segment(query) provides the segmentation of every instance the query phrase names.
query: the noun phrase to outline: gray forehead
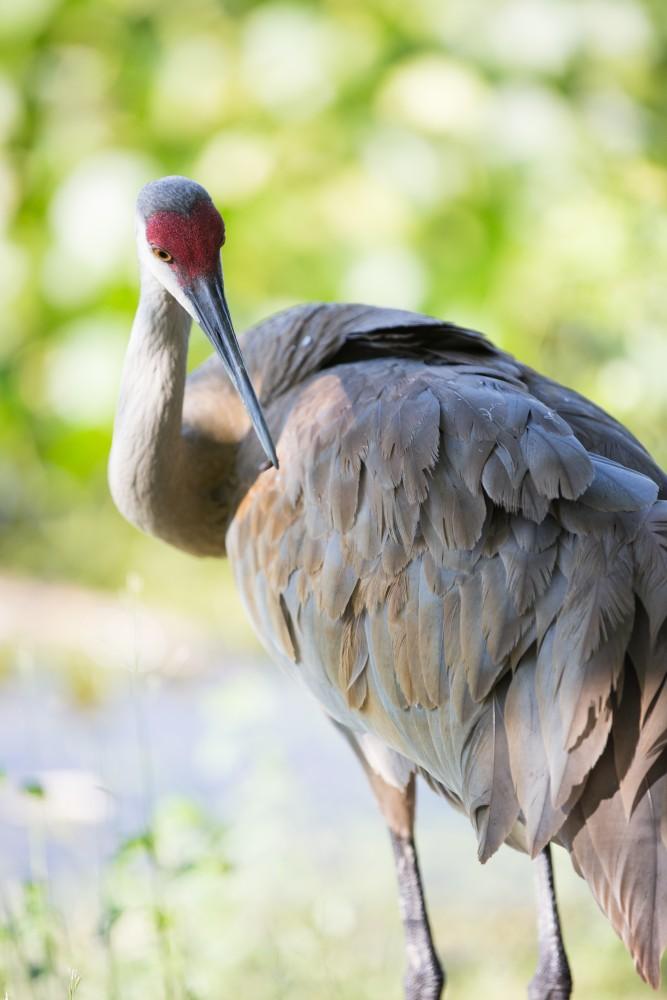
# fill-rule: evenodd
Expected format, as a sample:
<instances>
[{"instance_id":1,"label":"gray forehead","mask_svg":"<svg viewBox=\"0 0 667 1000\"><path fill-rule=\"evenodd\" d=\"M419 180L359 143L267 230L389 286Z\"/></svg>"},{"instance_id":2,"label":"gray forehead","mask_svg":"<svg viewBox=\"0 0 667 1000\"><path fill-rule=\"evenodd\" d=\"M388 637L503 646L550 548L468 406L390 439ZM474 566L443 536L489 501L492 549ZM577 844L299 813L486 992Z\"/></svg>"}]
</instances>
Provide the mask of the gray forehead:
<instances>
[{"instance_id":1,"label":"gray forehead","mask_svg":"<svg viewBox=\"0 0 667 1000\"><path fill-rule=\"evenodd\" d=\"M211 201L210 196L202 186L187 178L175 175L166 177L150 182L143 187L138 196L137 205L138 210L144 219L148 219L155 211L172 211L186 215L190 213L199 201L204 200Z\"/></svg>"}]
</instances>

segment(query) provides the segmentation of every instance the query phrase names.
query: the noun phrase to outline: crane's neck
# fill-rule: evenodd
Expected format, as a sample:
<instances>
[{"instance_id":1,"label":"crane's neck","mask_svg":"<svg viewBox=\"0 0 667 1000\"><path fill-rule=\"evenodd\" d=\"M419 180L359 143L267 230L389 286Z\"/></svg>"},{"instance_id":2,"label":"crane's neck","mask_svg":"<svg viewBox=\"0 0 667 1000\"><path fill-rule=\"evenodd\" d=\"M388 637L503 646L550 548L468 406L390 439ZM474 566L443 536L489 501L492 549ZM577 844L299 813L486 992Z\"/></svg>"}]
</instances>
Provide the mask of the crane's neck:
<instances>
[{"instance_id":1,"label":"crane's neck","mask_svg":"<svg viewBox=\"0 0 667 1000\"><path fill-rule=\"evenodd\" d=\"M109 473L111 491L117 506L127 519L146 531L164 536L166 525L176 517L183 501L184 445L182 431L182 416L190 324L190 316L147 270L143 268L140 299L124 364L120 395L114 427Z\"/></svg>"},{"instance_id":2,"label":"crane's neck","mask_svg":"<svg viewBox=\"0 0 667 1000\"><path fill-rule=\"evenodd\" d=\"M113 498L120 512L137 527L185 550L200 555L225 555L225 533L238 505L264 466L262 451L242 403L219 365L204 365L197 378L186 386L187 358L191 317L144 264L141 269L141 295L124 364L109 465L109 482Z\"/></svg>"}]
</instances>

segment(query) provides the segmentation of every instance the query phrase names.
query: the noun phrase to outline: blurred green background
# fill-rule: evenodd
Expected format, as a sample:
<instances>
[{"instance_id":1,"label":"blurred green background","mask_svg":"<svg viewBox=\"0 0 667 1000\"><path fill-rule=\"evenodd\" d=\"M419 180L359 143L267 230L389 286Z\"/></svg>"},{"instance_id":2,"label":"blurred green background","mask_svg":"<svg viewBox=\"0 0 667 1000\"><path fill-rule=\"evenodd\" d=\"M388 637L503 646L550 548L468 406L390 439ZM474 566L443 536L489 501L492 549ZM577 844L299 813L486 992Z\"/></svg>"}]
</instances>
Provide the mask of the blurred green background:
<instances>
[{"instance_id":1,"label":"blurred green background","mask_svg":"<svg viewBox=\"0 0 667 1000\"><path fill-rule=\"evenodd\" d=\"M197 806L184 783L181 805L145 792L144 839L124 830L100 851L98 883L107 886L63 947L63 902L50 898L48 789L28 775L49 769L49 746L40 748L31 727L48 727L48 709L26 709L47 696L91 715L102 732L114 695L130 683L179 684L183 706L192 704L193 675L247 664L250 705L263 698L264 680L225 565L197 562L139 535L118 517L107 493L105 470L121 362L137 297L133 218L136 190L149 178L177 171L203 182L224 212L229 233L224 255L227 289L238 328L299 300L346 299L418 309L482 329L506 349L595 399L631 428L663 464L667 463L667 211L667 8L661 0L400 0L248 3L243 0L0 0L0 666L10 706L20 706L23 752L15 729L6 726L0 744L10 799L25 803L2 819L19 856L29 858L24 880L7 865L0 984L14 998L76 996L262 997L399 996L400 937L394 921L389 946L375 939L393 900L388 853L372 871L387 884L356 903L361 916L311 919L278 879L266 908L288 898L265 936L226 961L227 988L216 977L216 946L252 894L239 873L216 868L224 854L210 825L224 821L242 840L258 820ZM514 965L504 959L508 921L487 919L498 949L468 947L451 996L516 996L530 972L532 941L529 886L516 911ZM579 973L587 997L645 996L619 946L573 886L572 920L580 922ZM194 880L170 906L133 897L125 873L139 852L168 897L172 868L155 853L170 837L198 844L186 866ZM200 942L169 943L170 921L190 908L207 920ZM438 928L445 952L479 922L474 907L460 920L465 892L448 901L457 930ZM112 933L129 905L155 916L143 950L130 932ZM357 831L367 861L382 833L369 808ZM210 908L216 878L233 901L226 916ZM80 984L67 986L68 968L82 966L82 947L92 958ZM274 747L268 754L289 790L291 766ZM320 870L307 899L326 897L331 888ZM146 777L143 729L139 723L136 767ZM315 866L304 818L303 869ZM207 354L203 338L192 339L192 364ZM503 974L480 985L480 963L489 975L504 961ZM442 853L433 818L434 858Z\"/></svg>"}]
</instances>

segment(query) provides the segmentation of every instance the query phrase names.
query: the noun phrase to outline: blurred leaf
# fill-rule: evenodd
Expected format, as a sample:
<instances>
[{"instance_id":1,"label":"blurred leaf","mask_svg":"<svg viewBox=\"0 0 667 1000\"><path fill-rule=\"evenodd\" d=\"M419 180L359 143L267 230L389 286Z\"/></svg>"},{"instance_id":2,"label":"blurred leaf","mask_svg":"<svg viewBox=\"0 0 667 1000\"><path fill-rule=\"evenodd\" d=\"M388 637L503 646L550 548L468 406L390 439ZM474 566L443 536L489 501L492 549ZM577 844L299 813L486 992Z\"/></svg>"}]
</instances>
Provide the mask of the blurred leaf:
<instances>
[{"instance_id":1,"label":"blurred leaf","mask_svg":"<svg viewBox=\"0 0 667 1000\"><path fill-rule=\"evenodd\" d=\"M44 788L36 779L31 781L26 781L22 786L22 791L28 795L37 798L44 798L46 793Z\"/></svg>"}]
</instances>

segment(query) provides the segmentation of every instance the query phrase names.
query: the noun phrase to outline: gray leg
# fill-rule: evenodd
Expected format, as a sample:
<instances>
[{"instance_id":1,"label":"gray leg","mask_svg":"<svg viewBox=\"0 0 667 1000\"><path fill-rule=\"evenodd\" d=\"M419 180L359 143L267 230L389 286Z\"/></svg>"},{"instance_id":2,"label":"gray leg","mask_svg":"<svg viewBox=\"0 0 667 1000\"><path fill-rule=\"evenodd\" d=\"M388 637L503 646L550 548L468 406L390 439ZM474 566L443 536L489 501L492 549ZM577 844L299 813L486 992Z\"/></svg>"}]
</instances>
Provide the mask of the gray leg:
<instances>
[{"instance_id":1,"label":"gray leg","mask_svg":"<svg viewBox=\"0 0 667 1000\"><path fill-rule=\"evenodd\" d=\"M406 944L407 969L404 982L405 988L405 1000L440 1000L445 980L444 972L435 951L427 913L415 844L412 836L402 836L389 829L395 858L399 890L400 906Z\"/></svg>"},{"instance_id":2,"label":"gray leg","mask_svg":"<svg viewBox=\"0 0 667 1000\"><path fill-rule=\"evenodd\" d=\"M414 840L416 789L415 773L411 773L405 785L400 781L395 784L386 782L370 764L362 747L354 734L338 723L333 723L352 747L366 774L390 834L395 860L399 891L400 910L404 929L406 950L405 1000L440 1000L445 980L443 971L435 951L428 918Z\"/></svg>"},{"instance_id":3,"label":"gray leg","mask_svg":"<svg viewBox=\"0 0 667 1000\"><path fill-rule=\"evenodd\" d=\"M548 845L535 860L536 889L538 913L538 966L535 974L528 987L528 1000L569 1000L572 990L572 979L568 961L563 944L555 893L550 845Z\"/></svg>"}]
</instances>

